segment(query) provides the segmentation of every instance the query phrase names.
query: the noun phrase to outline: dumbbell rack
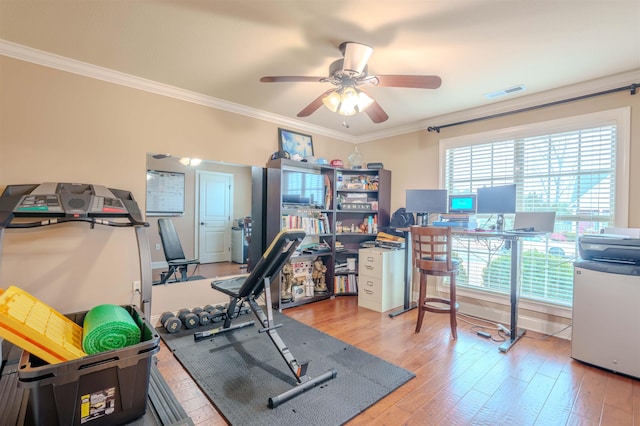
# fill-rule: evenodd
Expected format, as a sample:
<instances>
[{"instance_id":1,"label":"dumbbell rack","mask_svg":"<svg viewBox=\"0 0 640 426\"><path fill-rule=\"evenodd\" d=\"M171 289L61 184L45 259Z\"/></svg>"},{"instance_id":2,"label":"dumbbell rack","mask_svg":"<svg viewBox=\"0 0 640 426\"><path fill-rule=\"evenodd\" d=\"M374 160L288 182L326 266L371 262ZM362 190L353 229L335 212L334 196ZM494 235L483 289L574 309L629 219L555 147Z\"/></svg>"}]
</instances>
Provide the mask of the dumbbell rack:
<instances>
[{"instance_id":1,"label":"dumbbell rack","mask_svg":"<svg viewBox=\"0 0 640 426\"><path fill-rule=\"evenodd\" d=\"M54 225L69 222L80 222L89 223L92 228L96 225L119 227L133 227L135 232L139 257L141 286L139 307L146 316L151 316L152 277L150 248L146 229L149 225L143 219L137 203L130 192L96 185L56 183L44 183L42 184L8 185L0 196L0 261L2 257L2 247L5 228L30 228ZM193 425L153 363L151 369L147 407L151 408L144 417L144 424L168 424ZM17 389L18 375L10 355L22 352L12 345L5 345L10 351L9 355L3 355L4 369L0 369L0 389L8 390L8 395L4 395L0 401L1 413L15 413L15 424L24 419L25 409L22 389ZM15 218L35 220L31 222L20 221L14 222ZM4 418L9 422L13 420Z\"/></svg>"}]
</instances>

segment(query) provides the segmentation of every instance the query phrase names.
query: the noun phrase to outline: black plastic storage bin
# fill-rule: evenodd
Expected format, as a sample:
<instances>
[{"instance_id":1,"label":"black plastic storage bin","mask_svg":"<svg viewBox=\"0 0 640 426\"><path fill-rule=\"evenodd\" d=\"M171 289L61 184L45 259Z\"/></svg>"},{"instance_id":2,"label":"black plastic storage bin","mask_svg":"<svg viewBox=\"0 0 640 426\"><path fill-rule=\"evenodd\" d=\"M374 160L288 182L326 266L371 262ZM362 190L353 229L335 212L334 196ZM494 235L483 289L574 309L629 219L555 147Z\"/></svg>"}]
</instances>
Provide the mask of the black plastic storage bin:
<instances>
[{"instance_id":1,"label":"black plastic storage bin","mask_svg":"<svg viewBox=\"0 0 640 426\"><path fill-rule=\"evenodd\" d=\"M29 398L25 418L25 425L87 425L91 426L124 424L145 414L152 357L159 349L159 336L156 331L136 306L123 306L132 316L141 329L141 343L116 350L112 350L57 364L49 364L26 351L22 352L18 374L18 387L28 389ZM87 311L66 315L78 324L82 326Z\"/></svg>"}]
</instances>

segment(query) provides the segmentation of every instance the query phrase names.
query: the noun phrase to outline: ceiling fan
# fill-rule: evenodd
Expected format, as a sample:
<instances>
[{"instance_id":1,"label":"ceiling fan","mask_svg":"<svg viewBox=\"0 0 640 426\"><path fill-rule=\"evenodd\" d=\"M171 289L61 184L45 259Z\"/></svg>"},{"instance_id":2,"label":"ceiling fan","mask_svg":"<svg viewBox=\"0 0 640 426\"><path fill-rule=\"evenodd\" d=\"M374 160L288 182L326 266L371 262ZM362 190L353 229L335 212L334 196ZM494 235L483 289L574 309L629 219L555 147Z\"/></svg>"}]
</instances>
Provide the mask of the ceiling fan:
<instances>
[{"instance_id":1,"label":"ceiling fan","mask_svg":"<svg viewBox=\"0 0 640 426\"><path fill-rule=\"evenodd\" d=\"M261 78L260 82L327 82L333 84L335 88L327 90L298 113L297 117L308 117L324 104L330 110L346 116L351 115L364 111L374 123L380 123L386 121L389 117L379 104L360 87L366 85L384 87L395 87L429 89L435 89L441 86L441 80L440 76L420 75L368 75L368 68L367 63L373 51L373 47L355 42L344 42L338 47L344 58L337 60L330 65L328 77L298 76L266 76Z\"/></svg>"}]
</instances>

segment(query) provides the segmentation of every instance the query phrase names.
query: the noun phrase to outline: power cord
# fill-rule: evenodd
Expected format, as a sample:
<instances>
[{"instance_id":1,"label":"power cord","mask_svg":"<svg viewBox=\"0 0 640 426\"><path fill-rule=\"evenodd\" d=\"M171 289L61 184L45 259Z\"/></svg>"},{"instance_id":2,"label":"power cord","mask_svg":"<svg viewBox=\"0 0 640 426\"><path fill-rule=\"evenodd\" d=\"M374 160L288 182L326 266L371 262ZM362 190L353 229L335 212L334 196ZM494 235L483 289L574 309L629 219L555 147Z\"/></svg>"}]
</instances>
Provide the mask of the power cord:
<instances>
[{"instance_id":1,"label":"power cord","mask_svg":"<svg viewBox=\"0 0 640 426\"><path fill-rule=\"evenodd\" d=\"M487 338L495 342L505 342L510 335L510 330L505 327L504 325L487 320L468 314L458 313L457 315L461 321L471 325L472 332L481 337ZM544 340L550 337L553 337L563 332L573 326L570 324L553 333L544 335L540 337L533 337L525 334L520 338L527 338L535 340ZM467 317L479 321L493 325L493 327L477 324L459 317ZM487 332L487 330L497 332L498 339L491 333Z\"/></svg>"},{"instance_id":2,"label":"power cord","mask_svg":"<svg viewBox=\"0 0 640 426\"><path fill-rule=\"evenodd\" d=\"M540 337L534 337L526 335L526 334L521 337L526 338L527 338L535 340L544 340L550 337L553 337L561 333L571 327L572 327L572 324L568 324L568 325L554 333L550 334L546 334Z\"/></svg>"},{"instance_id":3,"label":"power cord","mask_svg":"<svg viewBox=\"0 0 640 426\"><path fill-rule=\"evenodd\" d=\"M461 321L471 325L471 330L477 335L489 339L494 342L498 343L503 342L507 340L506 336L503 331L499 328L500 325L484 319L470 315L466 314L458 313L458 317L467 317L479 321L493 325L491 326L487 326L475 323L467 320L463 318L459 318ZM487 331L488 330L495 332L495 335Z\"/></svg>"}]
</instances>

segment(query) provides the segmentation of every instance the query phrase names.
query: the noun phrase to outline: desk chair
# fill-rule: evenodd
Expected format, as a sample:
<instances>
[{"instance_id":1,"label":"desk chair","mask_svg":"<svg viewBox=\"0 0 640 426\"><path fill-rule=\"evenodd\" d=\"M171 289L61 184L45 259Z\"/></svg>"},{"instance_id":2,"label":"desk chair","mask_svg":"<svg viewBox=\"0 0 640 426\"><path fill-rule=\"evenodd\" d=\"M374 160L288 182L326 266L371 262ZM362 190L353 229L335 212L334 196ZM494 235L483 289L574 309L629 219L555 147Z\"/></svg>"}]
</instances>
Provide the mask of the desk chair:
<instances>
[{"instance_id":1,"label":"desk chair","mask_svg":"<svg viewBox=\"0 0 640 426\"><path fill-rule=\"evenodd\" d=\"M175 275L175 279L171 282L185 281L189 280L187 274L189 265L200 265L199 259L186 259L179 238L172 221L169 219L162 218L158 220L158 227L166 261L168 265L168 271L161 273L161 279L157 284L166 284L170 278ZM178 271L180 274L178 277Z\"/></svg>"},{"instance_id":2,"label":"desk chair","mask_svg":"<svg viewBox=\"0 0 640 426\"><path fill-rule=\"evenodd\" d=\"M304 230L282 230L274 239L248 276L241 276L211 282L212 288L230 296L230 301L227 306L224 323L220 328L195 333L194 338L196 342L218 334L254 325L254 320L233 325L232 321L237 318L244 304L247 303L263 328L257 331L267 334L284 360L297 381L297 386L280 395L269 398L268 404L269 408L274 408L294 397L336 376L337 372L333 369L315 378L311 378L306 374L308 362L298 362L282 339L275 330L283 325L274 323L270 285L273 280L278 280L280 271L292 255L305 236ZM265 312L256 300L265 292Z\"/></svg>"},{"instance_id":3,"label":"desk chair","mask_svg":"<svg viewBox=\"0 0 640 426\"><path fill-rule=\"evenodd\" d=\"M457 339L457 325L456 314L458 307L456 300L456 277L460 263L451 257L452 233L450 227L433 227L411 226L412 247L413 253L412 257L414 266L420 273L419 299L417 304L418 312L418 318L415 333L419 332L423 322L425 311L437 313L449 313L452 339ZM448 299L438 297L428 296L427 291L427 275L450 277L450 295Z\"/></svg>"}]
</instances>

